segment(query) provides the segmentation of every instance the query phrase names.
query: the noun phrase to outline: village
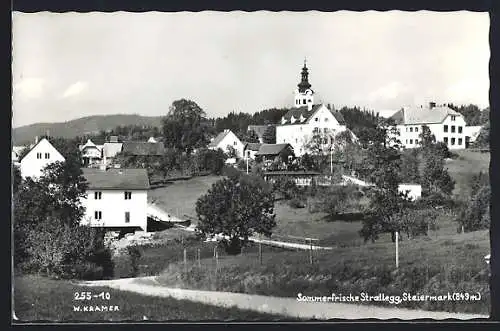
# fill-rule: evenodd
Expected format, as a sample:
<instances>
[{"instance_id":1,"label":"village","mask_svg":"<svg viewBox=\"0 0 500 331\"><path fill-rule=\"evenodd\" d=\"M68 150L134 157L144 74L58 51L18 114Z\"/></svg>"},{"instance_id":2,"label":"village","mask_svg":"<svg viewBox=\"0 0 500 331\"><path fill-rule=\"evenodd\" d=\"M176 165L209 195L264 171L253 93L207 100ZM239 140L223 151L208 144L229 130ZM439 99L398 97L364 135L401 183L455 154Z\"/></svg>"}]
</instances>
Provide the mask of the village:
<instances>
[{"instance_id":1,"label":"village","mask_svg":"<svg viewBox=\"0 0 500 331\"><path fill-rule=\"evenodd\" d=\"M12 152L13 167L19 172L18 191L25 185L26 195L38 184L59 187L55 168L68 163L65 153L79 162L86 189L73 203L82 207L78 225L103 230L105 245L115 250L114 272L86 277L101 279L153 276L164 285L195 289L289 296L295 291L318 293L342 282L345 290L374 286L383 289L377 279L387 271L396 283L402 277L391 273L394 269L411 278L409 273L424 272L420 287L410 287L405 290L422 291L432 279L445 275L444 283L451 282L449 268L461 265L469 270L454 271L458 282L465 282L469 273L484 281L478 294L487 291L487 245L484 221L463 219L465 214L457 214L454 199L466 199L479 191L453 194L456 180L447 173L454 163L468 164L484 158L488 151L474 146L484 133L483 126L468 126L463 114L447 106L431 102L427 105L401 108L386 118L378 117L368 136L362 129L357 136L340 111L329 104L315 103L307 65L304 61L292 108L285 110L277 122L258 125L253 124L237 134L228 127L218 132L213 130L205 145L195 144L174 157L193 157L186 162L197 170L188 172L171 164L174 144L167 128L174 128L174 113L165 118L163 130L148 138L131 140L111 132L100 137L80 137L71 152L59 150L54 146L64 140L47 135L37 138L28 146L14 146ZM454 254L466 239L455 240L459 238L480 238L481 245L466 243L481 257L479 262L470 254L465 257L474 262L474 268L463 262L464 255L441 255L448 263L428 265L433 245L452 245ZM345 268L353 247L361 253L350 262L352 271L374 274L338 280L328 278L330 266ZM461 306L417 305L413 302L407 307L456 312L484 313L485 309L465 303ZM269 284L262 267L274 265L276 257L283 260L289 273ZM215 191L219 186L232 184L233 198L226 201L217 200L225 191ZM185 99L177 101L179 114L193 106L194 102ZM478 173L461 183L460 191L473 180L484 179L477 168ZM305 262L312 268L303 275L293 268ZM232 282L224 283L217 275L234 273ZM419 176L421 162L429 172L426 181ZM371 260L382 264L382 269L366 269ZM393 169L396 159L403 158L402 169ZM426 261L417 269L409 266L422 258ZM376 198L397 200L378 204ZM239 185L254 193L243 194ZM249 272L254 274L248 279L240 278ZM44 268L51 270L52 260ZM206 278L198 284L197 277ZM49 274L59 273L54 268Z\"/></svg>"}]
</instances>

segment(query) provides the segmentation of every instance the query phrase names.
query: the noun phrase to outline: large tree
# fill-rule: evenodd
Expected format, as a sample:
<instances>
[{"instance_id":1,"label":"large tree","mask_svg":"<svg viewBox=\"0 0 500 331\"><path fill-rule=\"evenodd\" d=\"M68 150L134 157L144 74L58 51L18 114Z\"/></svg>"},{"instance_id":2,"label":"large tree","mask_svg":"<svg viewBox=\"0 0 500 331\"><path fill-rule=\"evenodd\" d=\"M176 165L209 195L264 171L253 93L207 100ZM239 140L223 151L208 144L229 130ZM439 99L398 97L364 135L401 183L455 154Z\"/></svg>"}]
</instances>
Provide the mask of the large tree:
<instances>
[{"instance_id":1,"label":"large tree","mask_svg":"<svg viewBox=\"0 0 500 331\"><path fill-rule=\"evenodd\" d=\"M162 130L166 146L172 148L178 149L189 154L195 149L203 146L207 143L207 139L206 135L207 129L205 124L206 120L206 114L200 106L193 101L184 99L180 99L173 102L166 117L163 120L163 125Z\"/></svg>"},{"instance_id":2,"label":"large tree","mask_svg":"<svg viewBox=\"0 0 500 331\"><path fill-rule=\"evenodd\" d=\"M242 175L222 179L213 184L207 193L199 198L196 204L196 212L199 220L197 231L204 236L223 235L222 243L227 252L231 254L237 254L241 252L241 247L247 243L249 237L256 233L270 236L272 230L276 225L274 211L274 199L272 191L266 183L259 179L252 176Z\"/></svg>"}]
</instances>

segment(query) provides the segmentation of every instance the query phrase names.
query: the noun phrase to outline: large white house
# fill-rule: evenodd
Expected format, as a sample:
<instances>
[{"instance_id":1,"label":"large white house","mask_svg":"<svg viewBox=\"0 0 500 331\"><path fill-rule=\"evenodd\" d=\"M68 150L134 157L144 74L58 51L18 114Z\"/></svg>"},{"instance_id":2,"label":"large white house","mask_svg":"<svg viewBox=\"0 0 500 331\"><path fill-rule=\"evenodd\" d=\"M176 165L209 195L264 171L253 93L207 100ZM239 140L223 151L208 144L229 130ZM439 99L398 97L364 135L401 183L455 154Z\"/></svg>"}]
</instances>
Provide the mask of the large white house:
<instances>
[{"instance_id":1,"label":"large white house","mask_svg":"<svg viewBox=\"0 0 500 331\"><path fill-rule=\"evenodd\" d=\"M435 137L437 142L443 142L447 145L449 149L462 149L466 148L466 124L463 115L445 105L437 107L435 103L431 102L428 107L419 107L403 108L390 117L394 122L400 134L398 138L406 148L412 148L420 146L420 136L423 125L427 126Z\"/></svg>"},{"instance_id":2,"label":"large white house","mask_svg":"<svg viewBox=\"0 0 500 331\"><path fill-rule=\"evenodd\" d=\"M86 212L80 224L95 227L103 227L115 229L121 229L126 228L147 230L147 192L149 188L149 181L146 169L99 169L85 168L81 170L88 183L88 187L86 197L81 200Z\"/></svg>"},{"instance_id":3,"label":"large white house","mask_svg":"<svg viewBox=\"0 0 500 331\"><path fill-rule=\"evenodd\" d=\"M42 174L42 170L48 165L57 162L63 162L66 160L59 151L45 138L38 141L38 138L36 138L35 145L31 149L20 161L20 170L22 178L30 177L34 179L39 178Z\"/></svg>"},{"instance_id":4,"label":"large white house","mask_svg":"<svg viewBox=\"0 0 500 331\"><path fill-rule=\"evenodd\" d=\"M239 138L229 129L225 129L225 130L217 135L208 145L208 149L216 150L219 149L223 150L226 154L229 150L229 146L235 149L237 158L242 158L245 145L241 142Z\"/></svg>"},{"instance_id":5,"label":"large white house","mask_svg":"<svg viewBox=\"0 0 500 331\"><path fill-rule=\"evenodd\" d=\"M323 104L314 104L314 93L308 80L308 69L305 62L301 75L301 80L295 93L295 107L284 115L276 126L276 144L287 143L291 145L296 156L300 156L309 151L313 136L320 137L320 144L322 148L333 145L335 137L338 133L348 130L346 126L344 118L340 112L330 110ZM349 130L350 134L355 138Z\"/></svg>"}]
</instances>

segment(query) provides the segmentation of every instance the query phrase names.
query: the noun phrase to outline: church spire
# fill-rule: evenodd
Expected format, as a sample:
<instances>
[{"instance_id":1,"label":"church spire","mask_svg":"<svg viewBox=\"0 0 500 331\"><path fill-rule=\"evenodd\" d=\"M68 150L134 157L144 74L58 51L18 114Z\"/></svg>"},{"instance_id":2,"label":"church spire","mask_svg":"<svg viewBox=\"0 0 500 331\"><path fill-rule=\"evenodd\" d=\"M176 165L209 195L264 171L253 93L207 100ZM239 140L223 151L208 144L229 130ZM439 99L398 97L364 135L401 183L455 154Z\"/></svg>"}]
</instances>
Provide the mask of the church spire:
<instances>
[{"instance_id":1,"label":"church spire","mask_svg":"<svg viewBox=\"0 0 500 331\"><path fill-rule=\"evenodd\" d=\"M306 59L304 59L304 67L302 68L301 77L301 82L297 85L299 89L299 92L304 93L306 90L311 88L311 85L308 80L308 70L306 62Z\"/></svg>"}]
</instances>

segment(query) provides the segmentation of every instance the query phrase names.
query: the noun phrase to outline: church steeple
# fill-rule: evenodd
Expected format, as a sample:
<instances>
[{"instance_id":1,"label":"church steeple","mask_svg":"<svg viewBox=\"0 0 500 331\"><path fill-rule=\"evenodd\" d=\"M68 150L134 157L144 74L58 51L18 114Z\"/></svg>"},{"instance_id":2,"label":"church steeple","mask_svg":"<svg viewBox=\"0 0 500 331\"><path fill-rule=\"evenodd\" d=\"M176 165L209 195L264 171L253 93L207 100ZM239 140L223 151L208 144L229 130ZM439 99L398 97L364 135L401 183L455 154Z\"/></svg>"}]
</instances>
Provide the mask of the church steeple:
<instances>
[{"instance_id":1,"label":"church steeple","mask_svg":"<svg viewBox=\"0 0 500 331\"><path fill-rule=\"evenodd\" d=\"M301 82L298 84L299 92L304 93L306 90L311 88L311 85L308 80L308 75L309 75L307 66L306 61L306 59L304 59L304 65L302 69L301 76Z\"/></svg>"},{"instance_id":2,"label":"church steeple","mask_svg":"<svg viewBox=\"0 0 500 331\"><path fill-rule=\"evenodd\" d=\"M309 74L307 66L306 59L304 59L304 65L302 69L301 76L301 80L295 93L295 106L297 107L306 106L310 109L312 109L313 102L314 102L313 98L314 92L311 88L311 85L308 80L308 76Z\"/></svg>"}]
</instances>

